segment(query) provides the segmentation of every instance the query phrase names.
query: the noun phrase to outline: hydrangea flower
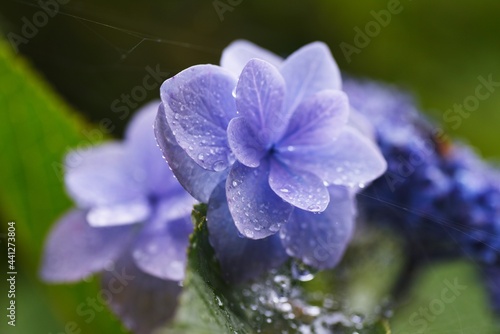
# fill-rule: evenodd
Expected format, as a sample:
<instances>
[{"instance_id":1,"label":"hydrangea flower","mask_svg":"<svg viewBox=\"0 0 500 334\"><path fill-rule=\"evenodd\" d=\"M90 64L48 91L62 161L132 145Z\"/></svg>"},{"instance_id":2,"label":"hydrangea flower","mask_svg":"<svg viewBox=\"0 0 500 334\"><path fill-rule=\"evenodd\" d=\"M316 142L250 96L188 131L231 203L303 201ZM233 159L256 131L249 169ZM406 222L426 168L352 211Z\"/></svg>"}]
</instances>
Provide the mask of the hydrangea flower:
<instances>
[{"instance_id":1,"label":"hydrangea flower","mask_svg":"<svg viewBox=\"0 0 500 334\"><path fill-rule=\"evenodd\" d=\"M122 319L125 325L137 333L150 333L155 327L164 323L174 312L178 295L181 289L178 282L183 279L186 262L186 252L192 227L190 212L195 201L178 183L162 157L154 138L152 126L159 102L153 102L140 109L127 128L124 142L113 142L90 148L82 152L76 151L69 154L66 159L65 183L68 191L78 207L65 215L57 222L47 238L41 273L42 278L49 282L74 282L85 278L97 272L103 272L101 296Z\"/></svg>"},{"instance_id":2,"label":"hydrangea flower","mask_svg":"<svg viewBox=\"0 0 500 334\"><path fill-rule=\"evenodd\" d=\"M462 144L449 142L440 129L427 122L409 95L395 88L375 82L368 81L348 80L344 88L353 104L361 114L371 119L375 126L377 140L388 163L388 168L385 174L364 190L360 197L359 212L375 223L386 224L405 235L414 259L441 258L445 256L460 257L474 261L482 269L486 286L490 293L493 309L500 315L500 172L485 162L468 147Z\"/></svg>"},{"instance_id":3,"label":"hydrangea flower","mask_svg":"<svg viewBox=\"0 0 500 334\"><path fill-rule=\"evenodd\" d=\"M186 190L199 200L208 203L208 225L212 243L223 267L236 265L243 260L240 255L247 245L238 239L237 232L250 239L259 239L267 243L268 254L283 252L317 268L331 268L338 262L352 233L354 217L354 194L358 188L380 176L386 168L385 161L373 142L348 123L350 109L347 97L341 90L341 78L337 66L325 44L317 42L304 46L285 60L246 41L237 41L224 50L220 66L200 65L191 67L164 82L161 88L162 104L155 123L157 140L174 173ZM268 255L262 257L263 263L276 257ZM221 231L226 231L227 238L220 240ZM233 252L226 251L229 243ZM273 267L274 263L268 263L263 266Z\"/></svg>"}]
</instances>

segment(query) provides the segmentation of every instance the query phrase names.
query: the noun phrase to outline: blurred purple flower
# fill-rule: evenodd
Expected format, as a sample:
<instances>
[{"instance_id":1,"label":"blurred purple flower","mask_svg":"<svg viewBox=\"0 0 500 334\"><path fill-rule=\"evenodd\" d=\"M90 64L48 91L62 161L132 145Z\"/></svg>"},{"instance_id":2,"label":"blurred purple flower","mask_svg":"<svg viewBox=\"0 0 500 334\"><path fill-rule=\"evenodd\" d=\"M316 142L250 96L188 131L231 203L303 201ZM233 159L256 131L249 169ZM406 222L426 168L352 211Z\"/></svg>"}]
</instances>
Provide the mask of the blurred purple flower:
<instances>
[{"instance_id":1,"label":"blurred purple flower","mask_svg":"<svg viewBox=\"0 0 500 334\"><path fill-rule=\"evenodd\" d=\"M317 268L330 268L338 263L352 233L354 217L354 195L358 188L382 175L387 165L375 144L350 124L362 129L361 121L349 120L349 105L346 95L342 91L339 71L326 45L318 42L304 46L285 60L246 41L236 41L224 50L220 66L198 65L187 69L165 82L161 88L162 104L155 123L157 140L174 173L186 190L199 200L209 204L207 219L212 243L223 268L241 263L246 249L238 239L237 230L246 237L267 243L267 255L262 257L262 262L271 262L274 253L283 255L283 247L289 255ZM228 238L219 239L220 232L225 230ZM277 263L267 263L262 266L273 267ZM275 239L278 231L282 240Z\"/></svg>"},{"instance_id":2,"label":"blurred purple flower","mask_svg":"<svg viewBox=\"0 0 500 334\"><path fill-rule=\"evenodd\" d=\"M103 270L101 295L105 296L112 310L120 316L127 327L138 333L149 333L173 315L180 290L178 281L183 280L190 234L193 228L189 215L195 200L180 186L162 157L154 138L152 126L159 102L151 102L138 112L127 128L124 142L106 143L82 152L76 151L69 154L66 159L65 181L68 192L78 206L60 219L49 234L46 244L41 273L42 278L49 282L71 282L80 280Z\"/></svg>"}]
</instances>

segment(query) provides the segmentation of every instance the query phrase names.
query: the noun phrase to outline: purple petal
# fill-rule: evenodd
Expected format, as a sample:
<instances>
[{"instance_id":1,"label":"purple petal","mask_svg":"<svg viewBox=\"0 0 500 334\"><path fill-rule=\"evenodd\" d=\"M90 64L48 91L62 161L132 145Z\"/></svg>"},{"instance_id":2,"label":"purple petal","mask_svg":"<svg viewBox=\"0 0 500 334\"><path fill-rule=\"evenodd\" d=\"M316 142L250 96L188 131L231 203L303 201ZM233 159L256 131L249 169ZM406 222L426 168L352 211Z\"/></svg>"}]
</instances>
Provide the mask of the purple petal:
<instances>
[{"instance_id":1,"label":"purple petal","mask_svg":"<svg viewBox=\"0 0 500 334\"><path fill-rule=\"evenodd\" d=\"M260 142L252 128L248 124L245 118L241 117L238 117L231 120L228 127L228 141L232 151L238 161L249 167L255 167L259 166L261 158L268 152L265 147L265 143Z\"/></svg>"},{"instance_id":2,"label":"purple petal","mask_svg":"<svg viewBox=\"0 0 500 334\"><path fill-rule=\"evenodd\" d=\"M221 171L231 165L234 159L227 143L227 126L230 120L236 116L236 108L232 92L236 85L236 78L220 67L211 65L197 65L189 68L164 82L160 89L163 105L170 107L165 109L165 115L177 142L194 161L206 170Z\"/></svg>"},{"instance_id":3,"label":"purple petal","mask_svg":"<svg viewBox=\"0 0 500 334\"><path fill-rule=\"evenodd\" d=\"M352 107L350 107L348 123L346 124L358 130L362 134L371 140L375 142L375 130L374 125L368 119L368 118Z\"/></svg>"},{"instance_id":4,"label":"purple petal","mask_svg":"<svg viewBox=\"0 0 500 334\"><path fill-rule=\"evenodd\" d=\"M90 209L87 214L87 220L89 224L94 227L107 227L132 224L143 222L151 215L151 206L149 200L144 197L138 199L113 205L95 206Z\"/></svg>"},{"instance_id":5,"label":"purple petal","mask_svg":"<svg viewBox=\"0 0 500 334\"><path fill-rule=\"evenodd\" d=\"M326 89L341 90L341 79L340 72L333 58L327 45L320 42L314 42L301 48L288 57L281 65L280 71L285 80L287 89L287 95L286 108L293 110L306 98L313 94Z\"/></svg>"},{"instance_id":6,"label":"purple petal","mask_svg":"<svg viewBox=\"0 0 500 334\"><path fill-rule=\"evenodd\" d=\"M288 123L290 113L283 109L283 104L285 92L285 85L282 77L276 67L262 60L256 59L251 59L243 69L236 88L236 104L240 115L244 117L257 136L257 141L269 146L281 137ZM246 140L254 140L256 139L250 138Z\"/></svg>"},{"instance_id":7,"label":"purple petal","mask_svg":"<svg viewBox=\"0 0 500 334\"><path fill-rule=\"evenodd\" d=\"M114 313L120 317L123 323L128 329L137 334L151 334L158 328L162 326L174 316L181 289L177 281L163 280L147 274L136 267L128 253L118 260L112 269L103 272L102 279L102 287L100 294L106 301Z\"/></svg>"},{"instance_id":8,"label":"purple petal","mask_svg":"<svg viewBox=\"0 0 500 334\"><path fill-rule=\"evenodd\" d=\"M233 166L227 178L226 187L229 208L236 226L241 233L247 237L253 239L261 239L276 233L284 223L286 223L294 207L284 201L270 188L268 180L269 176L269 164L262 162L260 166L256 168L250 168L236 162Z\"/></svg>"},{"instance_id":9,"label":"purple petal","mask_svg":"<svg viewBox=\"0 0 500 334\"><path fill-rule=\"evenodd\" d=\"M349 108L347 96L342 91L329 90L325 90L311 96L301 103L293 114L287 129L285 136L278 146L278 150L290 151L297 146L320 146L330 142L340 135L348 119L349 113Z\"/></svg>"},{"instance_id":10,"label":"purple petal","mask_svg":"<svg viewBox=\"0 0 500 334\"><path fill-rule=\"evenodd\" d=\"M354 227L354 217L355 213L354 204L354 199L348 190L342 187L334 186L329 188L331 202L325 211L319 214L315 214L305 211L296 209L292 214L288 223L281 228L280 235L284 246L290 256L298 258L303 262L318 269L322 269L333 268L340 260L351 238Z\"/></svg>"},{"instance_id":11,"label":"purple petal","mask_svg":"<svg viewBox=\"0 0 500 334\"><path fill-rule=\"evenodd\" d=\"M304 170L310 171L318 176L323 180L333 184L353 187L358 185L362 186L383 174L386 168L386 162L376 145L353 128L346 125L338 138L331 144L317 148L297 149L292 152L280 152L279 158L288 164Z\"/></svg>"},{"instance_id":12,"label":"purple petal","mask_svg":"<svg viewBox=\"0 0 500 334\"><path fill-rule=\"evenodd\" d=\"M187 249L189 242L189 235L192 233L193 227L190 217L190 213L195 202L188 194L180 198L167 199L161 202L158 206L157 211L151 221L146 223L144 228L140 233L135 243L133 257L137 266L145 272L159 278L179 281L183 279L184 275L187 257Z\"/></svg>"},{"instance_id":13,"label":"purple petal","mask_svg":"<svg viewBox=\"0 0 500 334\"><path fill-rule=\"evenodd\" d=\"M145 192L141 178L136 176L134 172L137 168L135 162L131 162L123 145L116 143L108 143L100 146L89 148L84 151L72 151L66 158L65 166L66 166L65 182L69 193L81 208L87 208L95 205L104 206L117 204L141 198Z\"/></svg>"},{"instance_id":14,"label":"purple petal","mask_svg":"<svg viewBox=\"0 0 500 334\"><path fill-rule=\"evenodd\" d=\"M157 141L162 152L166 160L169 161L169 165L177 178L178 181L184 188L188 192L195 198L202 202L208 202L211 193L217 184L227 177L229 169L224 170L220 172L214 172L206 170L201 167L191 159L181 147L177 143L167 122L165 114L165 106L161 104L155 123L155 132Z\"/></svg>"},{"instance_id":15,"label":"purple petal","mask_svg":"<svg viewBox=\"0 0 500 334\"><path fill-rule=\"evenodd\" d=\"M258 46L246 40L236 40L227 47L223 51L220 63L222 67L232 72L235 76L239 76L246 64L253 58L264 60L273 65L278 67L282 61L282 58L269 51Z\"/></svg>"},{"instance_id":16,"label":"purple petal","mask_svg":"<svg viewBox=\"0 0 500 334\"><path fill-rule=\"evenodd\" d=\"M330 200L328 192L321 179L315 175L305 171L296 170L289 166L284 165L278 161L272 161L271 166L269 180L269 184L273 191L284 200L296 207L305 210L313 212L320 212L325 210Z\"/></svg>"},{"instance_id":17,"label":"purple petal","mask_svg":"<svg viewBox=\"0 0 500 334\"><path fill-rule=\"evenodd\" d=\"M135 234L133 226L93 228L85 221L85 211L75 210L64 215L53 227L46 241L41 271L41 276L44 281L53 282L69 282L78 281L91 275L103 269L117 259L128 245Z\"/></svg>"},{"instance_id":18,"label":"purple petal","mask_svg":"<svg viewBox=\"0 0 500 334\"><path fill-rule=\"evenodd\" d=\"M261 240L256 240L240 237L230 213L227 201L225 188L222 182L214 191L208 204L207 222L209 231L209 239L221 266L223 276L229 283L238 283L245 282L258 277L271 269L276 268L283 264L288 257L277 234Z\"/></svg>"},{"instance_id":19,"label":"purple petal","mask_svg":"<svg viewBox=\"0 0 500 334\"><path fill-rule=\"evenodd\" d=\"M141 166L143 182L147 185L148 193L153 196L160 197L165 196L170 193L178 192L182 188L175 179L172 172L163 158L160 150L154 136L153 125L161 101L157 100L149 103L143 107L134 115L127 128L125 135L127 148L129 151L129 160Z\"/></svg>"}]
</instances>

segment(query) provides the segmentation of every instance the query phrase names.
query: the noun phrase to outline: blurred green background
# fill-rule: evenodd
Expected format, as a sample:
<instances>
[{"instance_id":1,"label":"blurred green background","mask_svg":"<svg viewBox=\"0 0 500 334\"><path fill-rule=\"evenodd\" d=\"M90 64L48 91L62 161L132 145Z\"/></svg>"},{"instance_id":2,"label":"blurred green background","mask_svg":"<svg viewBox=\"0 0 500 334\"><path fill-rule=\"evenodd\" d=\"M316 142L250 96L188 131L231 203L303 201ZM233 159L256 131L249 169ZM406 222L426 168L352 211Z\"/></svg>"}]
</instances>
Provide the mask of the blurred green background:
<instances>
[{"instance_id":1,"label":"blurred green background","mask_svg":"<svg viewBox=\"0 0 500 334\"><path fill-rule=\"evenodd\" d=\"M69 321L76 321L85 333L122 332L119 323L108 312L101 312L91 324L85 324L75 313L76 306L96 291L97 281L67 286L46 286L38 281L37 274L43 239L54 219L72 205L64 195L62 183L54 178L52 162L59 161L69 147L88 141L81 129L99 129L99 123L108 118L114 126L109 137L120 137L133 108L116 109L124 103L115 101L142 84L149 68L157 68L172 75L191 65L203 63L218 63L222 49L233 40L244 38L284 56L310 41L319 40L328 43L341 69L348 74L382 80L405 87L414 92L422 108L451 135L472 144L486 157L494 161L499 158L500 90L494 92L454 128L443 119L444 112L474 94L479 75L500 82L500 2L496 0L458 1L400 0L399 13L391 15L391 20L348 60L341 51L341 42L355 46L356 29L365 30L365 25L374 20L374 15L395 1L376 0L341 1L321 0L307 1L221 0L228 10L218 14L213 1L129 1L65 0L51 18L31 37L16 47L7 44L2 47L18 52L14 58L24 58L40 75L46 89L53 89L64 99L33 96L27 87L26 94L12 99L12 88L29 84L18 77L8 77L3 71L0 89L1 106L2 189L0 213L1 233L5 233L8 219L18 223L17 263L19 267L18 286L18 328L8 328L3 313L0 328L1 333L65 333L64 325ZM431 267L421 274L421 286L439 291L443 279L462 275L474 288L474 306L468 309L458 302L456 312L451 312L445 323L451 326L457 314L475 322L474 313L485 313L484 292L468 266L446 264L446 270ZM0 30L6 38L22 35L26 25L47 1L4 0L0 6ZM29 112L44 103L53 109L66 109L66 116L55 120L52 113L38 114L39 119L30 118ZM441 324L431 333L489 333L468 324L451 331ZM138 103L158 97L158 89L151 89ZM19 155L15 163L4 151ZM4 292L0 290L2 310L6 300ZM32 125L47 123L35 133ZM44 183L46 179L52 180L50 193ZM78 125L71 108L80 114ZM2 238L2 259L6 250ZM13 178L24 181L9 183ZM22 200L17 204L14 193ZM81 119L88 121L82 128Z\"/></svg>"}]
</instances>

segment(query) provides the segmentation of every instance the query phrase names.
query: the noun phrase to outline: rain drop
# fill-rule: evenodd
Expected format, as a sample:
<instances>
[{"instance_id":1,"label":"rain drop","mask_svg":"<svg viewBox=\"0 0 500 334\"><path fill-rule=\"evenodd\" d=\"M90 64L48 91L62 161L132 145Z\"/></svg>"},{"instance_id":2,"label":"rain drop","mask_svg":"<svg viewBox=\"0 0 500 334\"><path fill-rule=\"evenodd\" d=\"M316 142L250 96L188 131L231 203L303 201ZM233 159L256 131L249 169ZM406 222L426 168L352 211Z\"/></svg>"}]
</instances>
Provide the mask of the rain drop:
<instances>
[{"instance_id":1,"label":"rain drop","mask_svg":"<svg viewBox=\"0 0 500 334\"><path fill-rule=\"evenodd\" d=\"M254 234L255 233L251 230L247 228L245 228L244 231L244 235L247 237L252 238Z\"/></svg>"},{"instance_id":2,"label":"rain drop","mask_svg":"<svg viewBox=\"0 0 500 334\"><path fill-rule=\"evenodd\" d=\"M293 261L291 265L291 273L293 278L300 281L305 282L312 280L314 277L314 275L305 264L302 263L297 261Z\"/></svg>"},{"instance_id":3,"label":"rain drop","mask_svg":"<svg viewBox=\"0 0 500 334\"><path fill-rule=\"evenodd\" d=\"M219 172L223 171L226 167L225 163L221 160L217 160L213 165L213 170L217 172Z\"/></svg>"},{"instance_id":4,"label":"rain drop","mask_svg":"<svg viewBox=\"0 0 500 334\"><path fill-rule=\"evenodd\" d=\"M275 232L279 231L280 227L280 225L278 224L271 224L273 225L269 226L269 231L274 232Z\"/></svg>"},{"instance_id":5,"label":"rain drop","mask_svg":"<svg viewBox=\"0 0 500 334\"><path fill-rule=\"evenodd\" d=\"M310 205L309 205L307 209L310 211L314 212L318 212L322 209L321 208L318 204L312 204Z\"/></svg>"}]
</instances>

